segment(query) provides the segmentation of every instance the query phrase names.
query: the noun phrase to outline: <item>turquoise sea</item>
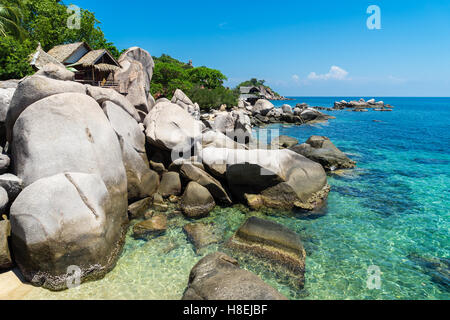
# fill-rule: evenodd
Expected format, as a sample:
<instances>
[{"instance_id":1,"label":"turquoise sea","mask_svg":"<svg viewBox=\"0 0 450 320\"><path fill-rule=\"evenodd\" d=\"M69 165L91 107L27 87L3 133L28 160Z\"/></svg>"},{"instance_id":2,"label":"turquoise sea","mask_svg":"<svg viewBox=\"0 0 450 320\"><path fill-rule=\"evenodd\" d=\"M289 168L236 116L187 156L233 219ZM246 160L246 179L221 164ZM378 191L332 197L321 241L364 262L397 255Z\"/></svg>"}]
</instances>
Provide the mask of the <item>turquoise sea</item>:
<instances>
[{"instance_id":1,"label":"turquoise sea","mask_svg":"<svg viewBox=\"0 0 450 320\"><path fill-rule=\"evenodd\" d=\"M328 177L332 189L325 207L314 216L306 218L300 214L273 211L266 217L285 225L300 234L307 252L305 289L301 291L294 288L269 266L241 259L241 266L256 273L291 299L450 299L449 277L450 239L450 98L376 98L395 107L393 112L370 111L365 113L342 111L325 112L337 118L323 124L296 126L274 125L269 129L278 130L280 134L292 136L303 142L313 135L323 135L329 137L335 145L357 162L357 168ZM180 299L186 286L190 269L205 254L221 248L220 244L213 245L199 254L195 253L180 227L189 221L175 216L166 235L149 241L134 240L129 233L125 248L116 268L102 280L84 284L79 288L57 293L41 290L33 291L27 299ZM264 212L250 212L240 205L230 208L217 208L206 221L213 221L225 240L252 214L264 216ZM347 97L302 98L291 101L275 101L276 106L306 102L312 106L331 107L335 101L356 99ZM436 261L446 267L447 278L435 270ZM368 282L378 269L379 282Z\"/></svg>"}]
</instances>

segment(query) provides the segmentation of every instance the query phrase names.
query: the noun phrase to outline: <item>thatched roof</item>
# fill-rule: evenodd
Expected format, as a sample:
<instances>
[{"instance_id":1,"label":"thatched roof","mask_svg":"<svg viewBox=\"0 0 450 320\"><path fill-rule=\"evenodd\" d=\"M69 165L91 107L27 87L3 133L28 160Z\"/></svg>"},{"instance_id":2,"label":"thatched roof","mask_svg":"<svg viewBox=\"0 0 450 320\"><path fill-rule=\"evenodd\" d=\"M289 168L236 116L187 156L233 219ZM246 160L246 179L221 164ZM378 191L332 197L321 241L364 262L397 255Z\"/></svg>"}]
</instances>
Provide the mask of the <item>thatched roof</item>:
<instances>
[{"instance_id":1,"label":"thatched roof","mask_svg":"<svg viewBox=\"0 0 450 320\"><path fill-rule=\"evenodd\" d=\"M103 49L95 50L89 52L85 55L77 62L69 66L78 66L82 65L84 67L94 67L100 71L114 71L120 68L120 64L116 60L107 50ZM106 63L102 62L97 64L105 55L111 63Z\"/></svg>"},{"instance_id":2,"label":"thatched roof","mask_svg":"<svg viewBox=\"0 0 450 320\"><path fill-rule=\"evenodd\" d=\"M33 53L30 57L30 65L34 67L34 68L38 70L42 69L45 65L50 63L64 67L61 63L52 56L46 53L42 48L40 42L37 49L35 53Z\"/></svg>"},{"instance_id":3,"label":"thatched roof","mask_svg":"<svg viewBox=\"0 0 450 320\"><path fill-rule=\"evenodd\" d=\"M90 48L86 43L82 42L76 42L78 43L74 43L56 46L47 52L50 55L60 62L63 63L75 53L80 47L85 46L90 50Z\"/></svg>"}]
</instances>

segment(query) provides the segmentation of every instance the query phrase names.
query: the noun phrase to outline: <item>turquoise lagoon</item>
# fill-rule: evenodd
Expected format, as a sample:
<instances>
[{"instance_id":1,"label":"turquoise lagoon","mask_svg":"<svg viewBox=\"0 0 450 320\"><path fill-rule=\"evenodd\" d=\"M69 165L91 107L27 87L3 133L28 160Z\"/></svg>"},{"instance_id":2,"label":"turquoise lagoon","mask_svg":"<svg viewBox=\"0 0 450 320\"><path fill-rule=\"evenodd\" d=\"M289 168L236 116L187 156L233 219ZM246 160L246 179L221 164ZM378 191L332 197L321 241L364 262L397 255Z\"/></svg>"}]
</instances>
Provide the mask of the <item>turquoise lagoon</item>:
<instances>
[{"instance_id":1,"label":"turquoise lagoon","mask_svg":"<svg viewBox=\"0 0 450 320\"><path fill-rule=\"evenodd\" d=\"M450 182L450 98L378 98L395 107L393 112L374 112L360 113L344 111L326 112L337 118L324 124L297 126L273 125L266 128L284 135L294 136L302 143L312 135L325 135L359 164L357 168L337 175L330 175L329 183L332 187L326 206L315 216L305 217L300 213L272 212L251 212L241 206L218 208L205 221L213 221L227 240L249 215L259 215L278 222L298 232L303 240L307 253L305 290L299 291L269 265L264 265L238 257L243 267L254 272L291 299L450 299L449 286L434 280L430 271L421 267L410 256L450 258L450 216L449 212ZM190 270L203 255L221 249L221 244L213 245L197 255L180 227L189 222L180 215L171 220L167 235L147 241L134 240L129 232L123 253L115 269L102 280L83 284L78 288L56 293L37 289L28 295L27 299L180 299L186 286ZM286 102L292 105L305 102L313 106L331 107L335 101L356 99L345 97L304 98ZM370 266L375 266L381 272L378 290L368 284ZM274 105L279 106L285 103L277 100Z\"/></svg>"}]
</instances>

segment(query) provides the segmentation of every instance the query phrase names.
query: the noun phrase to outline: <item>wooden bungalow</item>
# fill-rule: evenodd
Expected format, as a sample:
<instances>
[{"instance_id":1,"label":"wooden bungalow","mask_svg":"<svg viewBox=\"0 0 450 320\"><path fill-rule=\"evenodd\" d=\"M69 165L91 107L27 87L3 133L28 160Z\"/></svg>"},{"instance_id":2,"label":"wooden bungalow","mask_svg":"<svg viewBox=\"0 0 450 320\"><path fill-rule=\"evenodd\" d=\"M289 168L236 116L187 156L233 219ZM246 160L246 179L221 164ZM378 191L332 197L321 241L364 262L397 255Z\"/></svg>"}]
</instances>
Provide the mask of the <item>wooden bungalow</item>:
<instances>
[{"instance_id":1,"label":"wooden bungalow","mask_svg":"<svg viewBox=\"0 0 450 320\"><path fill-rule=\"evenodd\" d=\"M115 88L119 86L114 81L114 74L120 67L120 65L116 59L106 49L92 50L89 45L83 42L61 45L53 48L47 53L71 70L75 72L75 77L76 81L89 84L96 86L111 87Z\"/></svg>"},{"instance_id":2,"label":"wooden bungalow","mask_svg":"<svg viewBox=\"0 0 450 320\"><path fill-rule=\"evenodd\" d=\"M240 100L243 100L248 102L252 104L255 104L258 99L264 99L264 97L258 87L240 87Z\"/></svg>"}]
</instances>

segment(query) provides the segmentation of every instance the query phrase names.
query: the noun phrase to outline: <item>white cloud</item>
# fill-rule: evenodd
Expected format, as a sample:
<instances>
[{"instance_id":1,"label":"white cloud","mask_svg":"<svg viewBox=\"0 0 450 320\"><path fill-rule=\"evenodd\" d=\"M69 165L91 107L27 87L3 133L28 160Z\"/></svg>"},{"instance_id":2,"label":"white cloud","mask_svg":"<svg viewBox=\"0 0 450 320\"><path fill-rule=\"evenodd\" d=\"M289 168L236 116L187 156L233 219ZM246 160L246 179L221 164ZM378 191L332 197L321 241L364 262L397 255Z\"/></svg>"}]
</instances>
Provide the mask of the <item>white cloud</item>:
<instances>
[{"instance_id":1,"label":"white cloud","mask_svg":"<svg viewBox=\"0 0 450 320\"><path fill-rule=\"evenodd\" d=\"M292 79L296 82L297 82L301 79L300 78L297 74L293 74L295 75L292 75Z\"/></svg>"},{"instance_id":2,"label":"white cloud","mask_svg":"<svg viewBox=\"0 0 450 320\"><path fill-rule=\"evenodd\" d=\"M312 72L308 75L308 79L311 80L346 80L349 73L345 70L337 66L332 66L327 74L317 74L316 72Z\"/></svg>"}]
</instances>

